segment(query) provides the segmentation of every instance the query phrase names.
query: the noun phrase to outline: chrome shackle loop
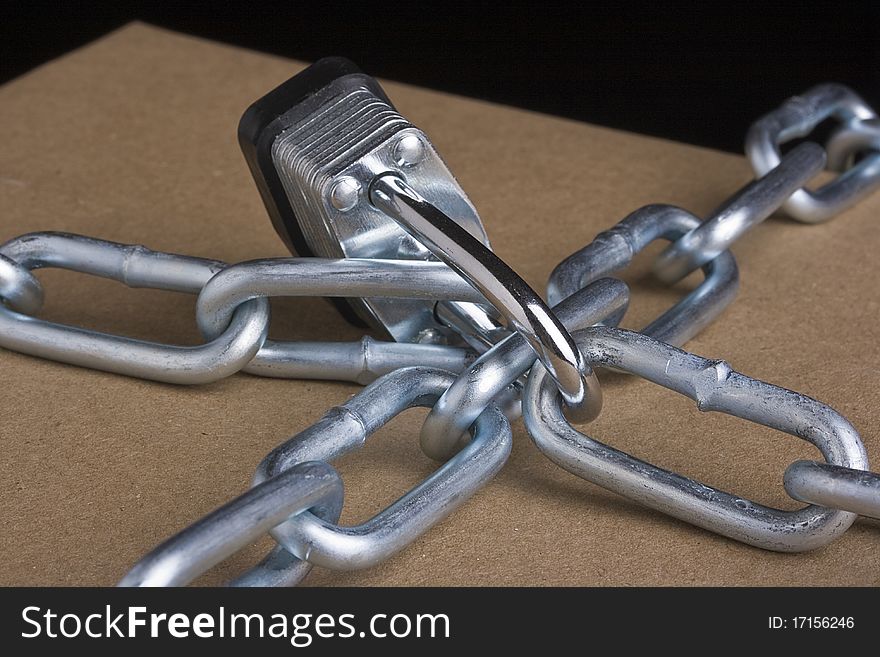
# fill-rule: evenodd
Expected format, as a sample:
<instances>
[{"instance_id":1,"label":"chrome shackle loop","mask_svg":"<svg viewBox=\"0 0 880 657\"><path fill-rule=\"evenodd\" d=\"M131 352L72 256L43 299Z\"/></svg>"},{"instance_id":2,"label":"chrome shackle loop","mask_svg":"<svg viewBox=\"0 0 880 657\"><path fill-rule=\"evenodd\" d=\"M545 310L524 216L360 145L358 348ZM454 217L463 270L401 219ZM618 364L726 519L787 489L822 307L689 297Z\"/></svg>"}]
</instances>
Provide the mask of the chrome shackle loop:
<instances>
[{"instance_id":1,"label":"chrome shackle loop","mask_svg":"<svg viewBox=\"0 0 880 657\"><path fill-rule=\"evenodd\" d=\"M440 397L427 416L421 430L420 443L424 453L435 460L445 460L461 448L469 427L483 411L535 363L535 354L520 334L513 334L497 344L478 359L463 372ZM625 313L629 300L629 292L626 284L619 280L607 278L596 281L554 306L553 311L568 329L574 330L602 322L617 324ZM521 390L516 390L517 397L521 397ZM595 394L601 394L601 389L597 388Z\"/></svg>"},{"instance_id":2,"label":"chrome shackle loop","mask_svg":"<svg viewBox=\"0 0 880 657\"><path fill-rule=\"evenodd\" d=\"M502 260L480 241L433 204L429 202L397 175L390 174L377 177L370 186L369 197L372 204L387 214L478 290L507 320L510 327L522 336L554 379L574 417L581 421L588 421L596 417L601 409L601 399L594 393L600 388L595 375L585 363L569 333L536 292Z\"/></svg>"}]
</instances>

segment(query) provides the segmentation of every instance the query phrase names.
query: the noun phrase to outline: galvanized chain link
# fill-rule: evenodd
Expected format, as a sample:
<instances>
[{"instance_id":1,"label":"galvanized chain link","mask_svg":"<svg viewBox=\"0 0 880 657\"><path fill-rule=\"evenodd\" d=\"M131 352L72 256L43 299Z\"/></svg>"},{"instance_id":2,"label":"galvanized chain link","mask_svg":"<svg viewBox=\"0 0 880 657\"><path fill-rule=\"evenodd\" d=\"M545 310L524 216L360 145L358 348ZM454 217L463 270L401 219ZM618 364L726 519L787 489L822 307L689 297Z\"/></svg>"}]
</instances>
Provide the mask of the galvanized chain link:
<instances>
[{"instance_id":1,"label":"galvanized chain link","mask_svg":"<svg viewBox=\"0 0 880 657\"><path fill-rule=\"evenodd\" d=\"M842 534L856 519L855 513L813 506L797 511L782 511L757 504L639 460L582 434L567 423L553 388L540 366L534 367L523 396L523 418L534 442L552 461L572 473L650 507L709 530L761 548L778 551L795 552L819 548ZM589 363L611 367L635 374L694 399L701 411L719 411L783 431L814 444L831 465L857 469L867 468L867 456L856 429L833 409L808 397L735 372L726 362L705 359L635 332L607 327L593 327L574 334Z\"/></svg>"},{"instance_id":2,"label":"galvanized chain link","mask_svg":"<svg viewBox=\"0 0 880 657\"><path fill-rule=\"evenodd\" d=\"M701 266L705 269L730 254L727 250L742 235L781 208L795 219L808 223L825 221L880 187L880 126L876 113L851 90L839 84L823 84L789 100L754 123L747 137L746 152L759 178L743 188L703 222L672 238L672 243L655 259L654 272L660 279L672 284ZM794 499L873 517L880 515L880 474L869 472L866 458L860 465L834 463L796 462L787 469L784 481L786 490ZM624 266L645 244L639 231L640 222L658 221L663 214L688 213L668 206L646 206L562 262L551 275L547 298L558 299L617 266L615 256ZM777 544L784 550L812 549L813 543L775 543L771 535L781 527L765 526L763 538L744 525L735 531L705 519L715 513L716 496L709 504L692 501L689 512L666 510L673 515L762 548ZM735 278L727 284L727 295L707 311L684 323L685 334L667 330L662 324L677 307L643 329L642 334L678 346L704 328L734 297L737 285ZM782 156L779 146L794 138L807 136L823 121L831 116L840 122L828 142L830 168L841 173L814 193L803 187L826 165L826 151L814 142L804 142ZM539 429L535 384L529 382L531 393L526 421L535 442L541 431L545 453L553 453L546 427ZM556 448L568 448L586 437L556 419ZM577 469L588 478L620 492L619 483L603 476L601 464L592 469ZM704 289L719 294L709 283L712 273L708 269L706 281L679 304L684 305ZM624 334L616 336L622 356L633 346ZM680 476L655 469L654 480ZM550 457L571 471L573 455L569 460ZM803 408L819 403L800 394ZM654 498L642 501L658 509L662 504ZM593 364L599 365L609 354L599 355ZM540 367L535 367L529 377L540 377ZM836 414L825 406L820 415ZM550 408L545 394L542 409ZM809 426L796 435L806 437ZM606 366L618 368L613 358ZM784 410L775 405L777 414Z\"/></svg>"},{"instance_id":3,"label":"galvanized chain link","mask_svg":"<svg viewBox=\"0 0 880 657\"><path fill-rule=\"evenodd\" d=\"M698 268L717 263L737 239L782 207L791 217L810 224L825 221L880 187L880 126L876 113L853 92L842 85L825 83L791 99L754 123L747 137L746 151L758 178L729 199L705 221L676 236L654 262L654 273L662 280L672 284ZM541 379L540 366L532 369L524 403L525 420L535 442L556 462L586 478L693 523L757 546L790 551L814 548L817 544L814 539L778 541L775 532L798 532L796 525L786 525L779 516L760 528L745 519L738 525L712 520L724 495L712 489L711 503L694 496L686 508L669 504L674 496L670 490L646 498L640 488L683 480L681 476L648 466L649 485L642 481L630 487L609 474L610 465L594 461L585 467L583 453L570 453L576 443L589 453L597 444L569 427L558 414L549 413L552 406L546 389L538 402L538 385L531 378ZM829 462L798 461L789 467L784 477L785 490L795 499L857 514L880 517L880 474L867 471L867 458L863 456L859 464L835 463L817 442ZM608 273L603 256L614 262L615 249L624 264L645 245L638 233L639 222L683 210L666 206L646 206L595 239L593 243L563 261L551 275L547 297L560 298L593 279L591 269L601 276ZM667 348L658 344L650 351L629 332L601 336L615 345L614 354L600 351L587 361L620 369L619 359L629 359L629 351L637 350L645 360L624 368L665 384L639 367L650 367L649 360ZM826 151L813 142L802 143L783 156L778 148L788 140L809 135L820 123L831 116L841 121L828 142L830 168L842 173L813 193L803 187L826 165ZM701 317L708 319L685 322L692 332L681 335L666 332L654 322L640 333L676 345L696 334L731 301L736 291L735 279L728 284L729 295ZM800 416L808 407L832 425L844 422L861 447L857 432L834 411L803 395L798 395L799 401L788 415ZM780 401L771 405L777 416L760 422L779 428L786 411ZM810 440L816 425L799 425L797 436ZM747 389L749 403L759 402L755 387L770 385L757 382ZM676 351L665 361L666 373L673 361L684 357ZM712 274L707 271L707 280L690 295L696 296L708 286ZM555 423L555 435L540 420ZM624 454L622 458L629 463L641 463ZM731 409L736 415L743 411L737 405ZM561 457L558 449L570 452Z\"/></svg>"},{"instance_id":4,"label":"galvanized chain link","mask_svg":"<svg viewBox=\"0 0 880 657\"><path fill-rule=\"evenodd\" d=\"M793 139L808 136L820 123L830 118L837 119L843 130L861 132L863 126L876 125L877 113L849 88L843 85L830 83L816 86L797 96L790 98L778 108L753 123L746 138L746 153L754 169L759 176L765 175L781 164L780 146ZM849 145L849 152L835 153L834 164L838 168L859 152L865 152L864 159L850 167L815 191L800 188L782 205L785 212L793 218L806 223L818 223L829 219L854 204L877 188L880 183L880 153L863 140Z\"/></svg>"},{"instance_id":5,"label":"galvanized chain link","mask_svg":"<svg viewBox=\"0 0 880 657\"><path fill-rule=\"evenodd\" d=\"M366 568L392 556L462 504L491 479L507 460L513 442L508 421L496 406L490 406L473 424L473 437L467 446L415 488L368 521L354 527L337 527L342 491L338 477L326 462L362 447L369 436L396 415L413 406L431 406L455 378L451 373L422 367L399 369L375 381L346 403L329 410L319 421L273 450L258 467L251 489L156 548L136 565L119 584L124 585L183 585L268 530L284 549L273 551L264 561L232 584L255 586L283 583L288 586L301 580L313 564L336 569ZM325 508L314 508L319 501L325 502Z\"/></svg>"},{"instance_id":6,"label":"galvanized chain link","mask_svg":"<svg viewBox=\"0 0 880 657\"><path fill-rule=\"evenodd\" d=\"M792 463L787 469L784 475L784 486L790 496L800 501L837 509L844 509L861 515L880 519L880 474L829 463L802 460Z\"/></svg>"},{"instance_id":7,"label":"galvanized chain link","mask_svg":"<svg viewBox=\"0 0 880 657\"><path fill-rule=\"evenodd\" d=\"M329 464L322 462L302 462L253 488L245 495L239 497L201 519L182 532L161 544L138 562L120 582L119 586L183 586L266 533L289 517L308 511L320 517L338 519L343 503L343 484L338 474ZM306 562L299 567L292 565L283 572L285 585L293 585L302 579L310 569ZM281 580L280 575L275 578L276 585Z\"/></svg>"},{"instance_id":8,"label":"galvanized chain link","mask_svg":"<svg viewBox=\"0 0 880 657\"><path fill-rule=\"evenodd\" d=\"M367 567L393 555L466 500L502 467L510 451L511 432L500 405L513 417L520 397L526 426L539 448L563 468L661 511L738 540L770 550L799 551L823 546L844 532L859 513L880 518L880 475L870 472L859 434L842 416L814 399L736 373L721 361L711 361L677 349L713 321L735 297L740 280L730 245L780 208L804 222L825 221L880 185L880 123L874 111L842 85L819 85L758 120L748 134L747 152L758 177L703 221L681 208L656 204L639 209L559 264L550 277L547 296L552 309L484 244L396 175L378 174L367 192L372 205L399 223L442 261L366 258L279 258L231 265L62 233L32 233L0 245L0 347L81 366L177 384L208 383L242 370L262 376L349 380L371 385L274 450L259 466L251 489L156 548L125 575L122 585L178 585L187 583L266 532L278 545L261 563L234 581L235 585L289 585L301 581L313 564L342 569ZM640 461L590 438L568 425L560 400L583 422L598 415L602 392L591 366L627 370L694 398L701 410L720 410L790 433L815 444L828 462L798 461L786 470L784 487L793 498L816 505L792 513L770 509ZM162 345L53 323L32 317L42 306L43 290L32 269L58 267L118 280L128 285L198 294L196 320L207 342L197 346ZM354 343L270 342L268 297L304 295L432 300L438 320L459 331L469 347L376 341L368 336ZM342 506L342 483L329 461L360 446L385 422L412 405L431 407L420 434L423 452L445 463L434 474L374 518L353 528L336 526ZM641 250L658 238L672 242L655 262L656 274L671 283L701 267L706 277L698 287L638 333L616 329L630 301L626 284L609 276L626 267ZM825 149L808 141L781 155L781 144L806 135L829 116L840 120ZM841 174L813 193L804 188L827 163ZM501 329L484 310L488 303L509 325Z\"/></svg>"},{"instance_id":9,"label":"galvanized chain link","mask_svg":"<svg viewBox=\"0 0 880 657\"><path fill-rule=\"evenodd\" d=\"M230 266L218 261L153 251L138 245L127 245L70 234L45 232L23 235L0 246L0 289L7 306L0 305L0 347L71 364L168 383L199 384L212 382L243 370L273 377L327 378L365 382L397 368L417 364L459 371L475 358L464 349L435 345L386 343L367 339L354 343L291 343L267 342L269 311L267 296L339 296L353 293L377 296L485 301L480 294L444 265L435 262L302 258L282 258ZM204 295L198 302L198 322L209 341L196 347L157 344L39 320L28 314L41 306L42 288L29 270L45 267L56 267L113 279L132 287L152 288ZM248 290L239 292L242 282Z\"/></svg>"},{"instance_id":10,"label":"galvanized chain link","mask_svg":"<svg viewBox=\"0 0 880 657\"><path fill-rule=\"evenodd\" d=\"M799 146L782 158L777 166L744 188L728 201L708 219L677 239L660 254L654 264L654 272L662 280L668 283L675 283L697 268L711 261L727 249L748 231L771 215L796 191L822 171L826 158L824 150L816 144L808 142Z\"/></svg>"}]
</instances>

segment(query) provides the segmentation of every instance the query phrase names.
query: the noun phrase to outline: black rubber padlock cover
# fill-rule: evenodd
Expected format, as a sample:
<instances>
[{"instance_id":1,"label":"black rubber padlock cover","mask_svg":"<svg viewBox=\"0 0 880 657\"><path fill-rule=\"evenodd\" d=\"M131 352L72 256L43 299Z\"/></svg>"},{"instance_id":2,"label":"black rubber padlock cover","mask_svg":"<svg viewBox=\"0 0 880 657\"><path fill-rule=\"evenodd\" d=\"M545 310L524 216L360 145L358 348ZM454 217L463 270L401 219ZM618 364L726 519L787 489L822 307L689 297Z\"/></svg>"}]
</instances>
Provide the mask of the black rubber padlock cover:
<instances>
[{"instance_id":1,"label":"black rubber padlock cover","mask_svg":"<svg viewBox=\"0 0 880 657\"><path fill-rule=\"evenodd\" d=\"M244 113L239 123L238 134L239 143L275 229L293 255L311 257L315 255L307 244L298 219L290 205L272 159L272 145L280 134L303 117L302 102L321 93L328 93L332 87L334 93L346 88L366 87L393 108L392 104L377 81L364 73L351 61L340 57L328 57L320 60L288 80L252 104ZM361 327L366 326L344 299L330 299L349 322Z\"/></svg>"}]
</instances>

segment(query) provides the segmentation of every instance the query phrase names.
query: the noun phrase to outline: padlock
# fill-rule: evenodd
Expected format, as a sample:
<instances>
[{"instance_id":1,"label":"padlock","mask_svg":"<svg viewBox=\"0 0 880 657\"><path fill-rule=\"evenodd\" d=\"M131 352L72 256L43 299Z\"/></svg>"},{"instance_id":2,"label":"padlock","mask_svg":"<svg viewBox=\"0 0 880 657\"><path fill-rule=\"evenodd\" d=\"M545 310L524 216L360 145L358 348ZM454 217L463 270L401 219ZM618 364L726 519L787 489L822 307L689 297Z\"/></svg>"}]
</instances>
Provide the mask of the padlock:
<instances>
[{"instance_id":1,"label":"padlock","mask_svg":"<svg viewBox=\"0 0 880 657\"><path fill-rule=\"evenodd\" d=\"M247 110L239 125L239 140L276 229L294 254L330 258L405 259L431 260L437 257L464 278L487 299L487 305L419 299L348 299L346 303L356 316L400 342L467 344L482 353L513 329L522 335L557 383L571 414L584 421L595 417L601 404L598 382L566 329L534 290L515 271L493 253L476 210L425 135L396 111L377 82L343 58L322 59L265 96Z\"/></svg>"},{"instance_id":2,"label":"padlock","mask_svg":"<svg viewBox=\"0 0 880 657\"><path fill-rule=\"evenodd\" d=\"M435 259L432 253L368 200L371 181L391 173L401 178L486 246L490 243L476 210L425 134L400 115L377 82L345 58L325 58L310 66L255 102L244 114L239 125L239 142L276 230L294 255L333 258ZM499 324L493 309L473 304L451 304L436 314L433 300L372 298L338 300L337 305L349 322L359 320L401 342L469 343L484 352L486 342L497 342Z\"/></svg>"}]
</instances>

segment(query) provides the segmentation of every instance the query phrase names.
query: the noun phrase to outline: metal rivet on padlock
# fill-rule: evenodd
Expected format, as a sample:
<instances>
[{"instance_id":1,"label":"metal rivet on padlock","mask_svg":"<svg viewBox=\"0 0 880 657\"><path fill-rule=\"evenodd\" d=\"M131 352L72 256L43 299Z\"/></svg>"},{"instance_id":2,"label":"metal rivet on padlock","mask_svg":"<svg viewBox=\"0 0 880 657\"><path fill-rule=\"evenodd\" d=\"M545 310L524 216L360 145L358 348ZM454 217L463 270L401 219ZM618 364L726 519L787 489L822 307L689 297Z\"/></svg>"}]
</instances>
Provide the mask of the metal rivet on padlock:
<instances>
[{"instance_id":1,"label":"metal rivet on padlock","mask_svg":"<svg viewBox=\"0 0 880 657\"><path fill-rule=\"evenodd\" d=\"M343 212L352 209L357 205L362 187L360 183L355 179L350 177L342 177L333 184L330 193L331 204L338 210Z\"/></svg>"},{"instance_id":2,"label":"metal rivet on padlock","mask_svg":"<svg viewBox=\"0 0 880 657\"><path fill-rule=\"evenodd\" d=\"M421 141L417 135L409 134L399 139L395 145L393 150L395 157L395 162L402 167L411 167L417 165L422 159L424 155L424 148Z\"/></svg>"}]
</instances>

